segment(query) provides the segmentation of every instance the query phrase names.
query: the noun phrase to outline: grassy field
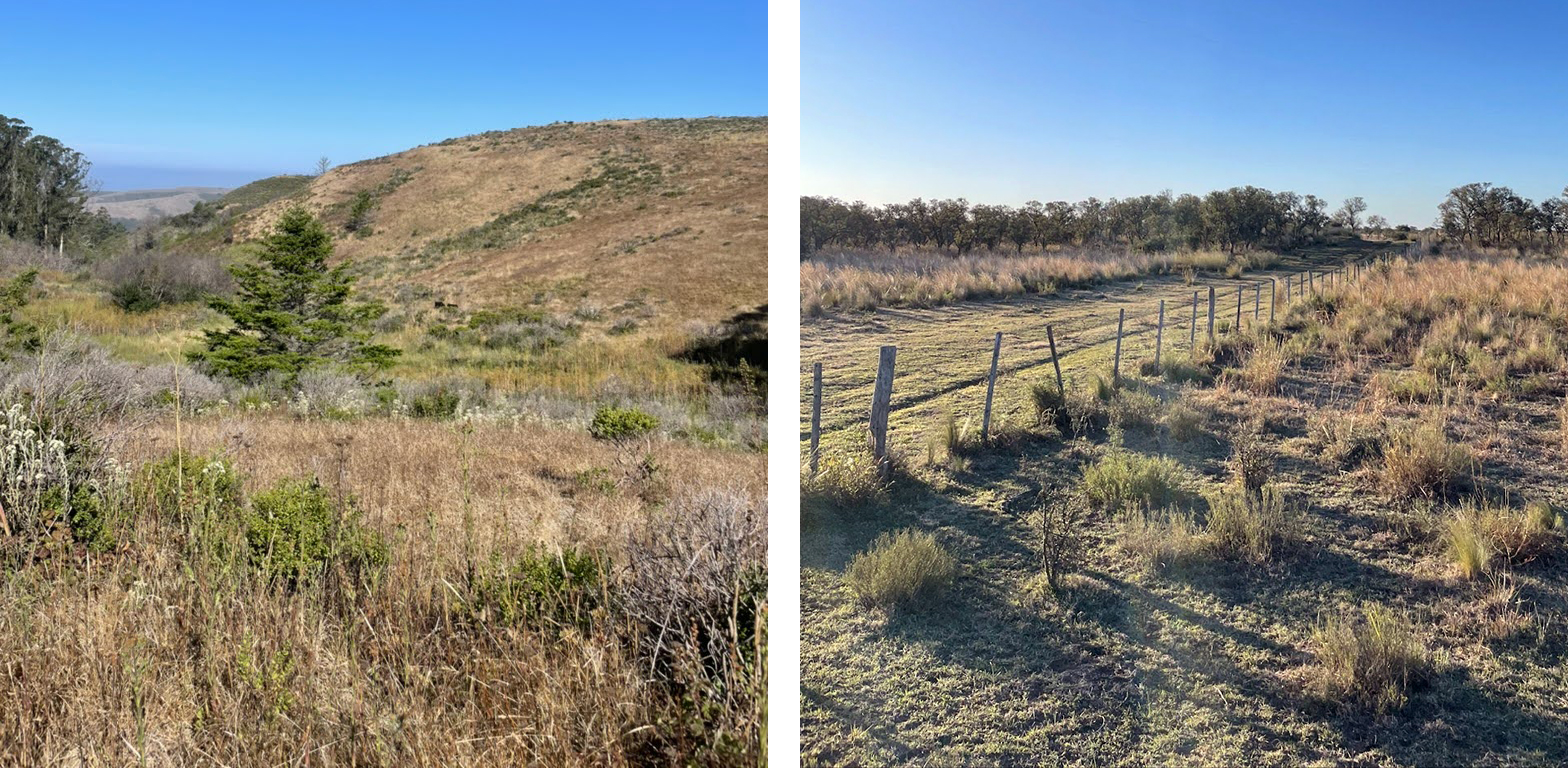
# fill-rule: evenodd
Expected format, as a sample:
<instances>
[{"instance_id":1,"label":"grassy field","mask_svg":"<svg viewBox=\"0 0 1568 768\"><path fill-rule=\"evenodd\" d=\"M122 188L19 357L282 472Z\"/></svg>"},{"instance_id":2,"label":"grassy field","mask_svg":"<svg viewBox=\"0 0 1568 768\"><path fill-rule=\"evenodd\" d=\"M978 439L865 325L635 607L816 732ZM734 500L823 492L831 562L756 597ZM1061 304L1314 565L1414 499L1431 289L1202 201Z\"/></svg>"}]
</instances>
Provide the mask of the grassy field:
<instances>
[{"instance_id":1,"label":"grassy field","mask_svg":"<svg viewBox=\"0 0 1568 768\"><path fill-rule=\"evenodd\" d=\"M831 480L808 486L802 518L802 744L806 764L1297 765L1558 765L1568 758L1568 644L1563 635L1568 583L1562 576L1565 428L1559 404L1568 381L1568 362L1560 352L1568 312L1557 298L1568 271L1552 264L1436 260L1393 264L1364 274L1361 283L1280 310L1273 328L1258 327L1197 354L1198 383L1174 383L1138 369L1153 341L1142 334L1124 352L1123 385L1094 396L1091 375L1109 376L1109 344L1119 306L1142 318L1160 296L1176 302L1177 340L1165 359L1184 361L1192 289L1176 279L1107 285L1100 291L822 318L803 327L802 401L809 404L809 364L821 360L828 383L823 418ZM905 528L929 533L957 564L954 580L903 603L878 600L855 575L880 535ZM877 344L900 345L890 438L900 460L893 482L882 491L849 460L861 446ZM1054 322L1070 393L1065 411L1104 424L1079 434L1036 422L1027 385L1050 378L1042 324ZM948 436L949 415L978 425L990 335L1004 330L996 444ZM1256 474L1280 506L1253 529L1235 526L1236 487ZM1043 574L1045 546L1065 531L1071 544L1061 584L1053 590ZM1380 246L1304 254L1317 265L1379 256ZM1071 526L1051 526L1063 509L1081 510Z\"/></svg>"}]
</instances>

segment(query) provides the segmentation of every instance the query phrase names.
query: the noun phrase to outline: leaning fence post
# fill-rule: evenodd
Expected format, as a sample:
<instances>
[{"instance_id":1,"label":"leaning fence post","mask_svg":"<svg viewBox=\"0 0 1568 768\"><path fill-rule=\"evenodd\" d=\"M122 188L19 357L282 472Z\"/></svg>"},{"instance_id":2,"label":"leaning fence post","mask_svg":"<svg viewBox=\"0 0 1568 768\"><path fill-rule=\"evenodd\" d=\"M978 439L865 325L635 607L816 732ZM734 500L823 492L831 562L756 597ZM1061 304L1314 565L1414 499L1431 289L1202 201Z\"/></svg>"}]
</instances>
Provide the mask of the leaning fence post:
<instances>
[{"instance_id":1,"label":"leaning fence post","mask_svg":"<svg viewBox=\"0 0 1568 768\"><path fill-rule=\"evenodd\" d=\"M813 478L817 475L819 462L820 422L822 395L822 364L818 362L813 364L813 393L809 458L810 474Z\"/></svg>"},{"instance_id":2,"label":"leaning fence post","mask_svg":"<svg viewBox=\"0 0 1568 768\"><path fill-rule=\"evenodd\" d=\"M1212 344L1215 338L1215 323L1216 295L1214 286L1210 286L1208 290L1208 340Z\"/></svg>"},{"instance_id":3,"label":"leaning fence post","mask_svg":"<svg viewBox=\"0 0 1568 768\"><path fill-rule=\"evenodd\" d=\"M1059 395L1065 398L1065 393L1062 376L1059 364L1052 326L1048 324L1046 327L1052 362L1055 372L1056 382L1058 385Z\"/></svg>"},{"instance_id":4,"label":"leaning fence post","mask_svg":"<svg viewBox=\"0 0 1568 768\"><path fill-rule=\"evenodd\" d=\"M995 335L993 351L988 380L984 411L982 423L982 442L989 443L989 428L991 416L994 388L996 377L1002 333L998 331Z\"/></svg>"},{"instance_id":5,"label":"leaning fence post","mask_svg":"<svg viewBox=\"0 0 1568 768\"><path fill-rule=\"evenodd\" d=\"M1113 383L1120 384L1119 371L1122 343L1123 326L1125 317L1125 308L1121 308L1119 311L1114 358L1113 363Z\"/></svg>"},{"instance_id":6,"label":"leaning fence post","mask_svg":"<svg viewBox=\"0 0 1568 768\"><path fill-rule=\"evenodd\" d=\"M872 452L874 461L878 466L884 480L891 477L891 464L887 455L887 432L897 346L885 345L880 348L880 358L874 390L870 422Z\"/></svg>"},{"instance_id":7,"label":"leaning fence post","mask_svg":"<svg viewBox=\"0 0 1568 768\"><path fill-rule=\"evenodd\" d=\"M1156 372L1160 370L1161 351L1163 338L1163 329L1165 313L1165 300L1161 299L1159 305L1159 309L1157 325L1156 346L1154 358Z\"/></svg>"}]
</instances>

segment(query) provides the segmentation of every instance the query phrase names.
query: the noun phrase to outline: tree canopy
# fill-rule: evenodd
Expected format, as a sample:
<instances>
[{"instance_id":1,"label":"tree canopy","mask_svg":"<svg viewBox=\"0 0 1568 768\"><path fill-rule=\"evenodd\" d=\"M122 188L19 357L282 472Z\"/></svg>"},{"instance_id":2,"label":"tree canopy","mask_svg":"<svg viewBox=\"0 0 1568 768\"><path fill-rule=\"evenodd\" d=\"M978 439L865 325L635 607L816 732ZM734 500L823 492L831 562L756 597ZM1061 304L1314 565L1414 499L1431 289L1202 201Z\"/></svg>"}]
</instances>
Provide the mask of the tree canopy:
<instances>
[{"instance_id":1,"label":"tree canopy","mask_svg":"<svg viewBox=\"0 0 1568 768\"><path fill-rule=\"evenodd\" d=\"M53 138L35 133L21 120L0 115L0 233L12 239L44 245L56 245L63 241L79 247L95 247L121 232L103 211L94 213L87 210L89 164L82 155Z\"/></svg>"}]
</instances>

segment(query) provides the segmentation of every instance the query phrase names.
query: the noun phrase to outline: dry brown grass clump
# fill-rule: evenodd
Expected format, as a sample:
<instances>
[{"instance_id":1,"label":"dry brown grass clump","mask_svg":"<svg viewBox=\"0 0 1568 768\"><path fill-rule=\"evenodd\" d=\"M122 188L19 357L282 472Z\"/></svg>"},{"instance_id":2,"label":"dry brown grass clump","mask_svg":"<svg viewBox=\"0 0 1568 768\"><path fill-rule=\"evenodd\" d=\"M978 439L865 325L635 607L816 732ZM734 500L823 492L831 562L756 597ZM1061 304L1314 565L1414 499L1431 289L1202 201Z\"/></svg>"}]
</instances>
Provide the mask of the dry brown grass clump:
<instances>
[{"instance_id":1,"label":"dry brown grass clump","mask_svg":"<svg viewBox=\"0 0 1568 768\"><path fill-rule=\"evenodd\" d=\"M1379 713L1385 713L1404 707L1411 688L1423 680L1430 668L1430 654L1409 620L1386 606L1368 603L1361 609L1359 618L1334 615L1325 618L1313 632L1312 645L1319 664L1319 671L1315 684L1319 694L1334 702Z\"/></svg>"},{"instance_id":2,"label":"dry brown grass clump","mask_svg":"<svg viewBox=\"0 0 1568 768\"><path fill-rule=\"evenodd\" d=\"M1444 495L1465 472L1471 460L1471 454L1466 447L1449 439L1441 423L1430 421L1392 430L1382 449L1381 483L1384 491L1395 499L1432 498Z\"/></svg>"}]
</instances>

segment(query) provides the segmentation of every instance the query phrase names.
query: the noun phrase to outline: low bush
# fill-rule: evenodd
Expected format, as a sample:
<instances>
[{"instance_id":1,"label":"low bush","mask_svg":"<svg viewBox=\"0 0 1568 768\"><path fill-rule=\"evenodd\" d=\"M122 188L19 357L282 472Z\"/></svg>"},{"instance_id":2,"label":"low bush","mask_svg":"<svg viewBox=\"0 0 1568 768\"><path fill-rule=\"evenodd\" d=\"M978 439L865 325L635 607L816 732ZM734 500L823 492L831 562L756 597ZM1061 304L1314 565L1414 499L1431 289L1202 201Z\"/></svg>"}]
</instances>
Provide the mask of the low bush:
<instances>
[{"instance_id":1,"label":"low bush","mask_svg":"<svg viewBox=\"0 0 1568 768\"><path fill-rule=\"evenodd\" d=\"M1182 469L1175 460L1164 456L1152 457L1121 450L1114 450L1086 468L1081 481L1081 487L1086 499L1097 509L1114 511L1130 505L1145 508L1160 508L1179 502L1187 496L1182 487Z\"/></svg>"},{"instance_id":2,"label":"low bush","mask_svg":"<svg viewBox=\"0 0 1568 768\"><path fill-rule=\"evenodd\" d=\"M1064 391L1058 388L1055 383L1042 381L1030 384L1030 401L1033 407L1036 425L1053 424L1063 435L1072 431L1068 400Z\"/></svg>"},{"instance_id":3,"label":"low bush","mask_svg":"<svg viewBox=\"0 0 1568 768\"><path fill-rule=\"evenodd\" d=\"M638 409L606 406L596 410L589 427L589 432L594 438L604 440L628 440L638 438L653 432L660 424L655 417Z\"/></svg>"},{"instance_id":4,"label":"low bush","mask_svg":"<svg viewBox=\"0 0 1568 768\"><path fill-rule=\"evenodd\" d=\"M380 534L362 525L350 499L340 509L327 490L314 481L291 480L256 495L245 521L245 536L250 548L252 565L272 580L294 586L313 580L330 566L341 564L354 576L367 577L388 561L387 543Z\"/></svg>"},{"instance_id":5,"label":"low bush","mask_svg":"<svg viewBox=\"0 0 1568 768\"><path fill-rule=\"evenodd\" d=\"M1183 399L1178 399L1169 405L1163 417L1163 421L1172 438L1180 442L1188 442L1202 434L1206 418L1203 413Z\"/></svg>"},{"instance_id":6,"label":"low bush","mask_svg":"<svg viewBox=\"0 0 1568 768\"><path fill-rule=\"evenodd\" d=\"M451 419L455 416L461 404L461 395L443 386L438 386L426 392L414 395L409 401L408 406L409 416L440 420Z\"/></svg>"},{"instance_id":7,"label":"low bush","mask_svg":"<svg viewBox=\"0 0 1568 768\"><path fill-rule=\"evenodd\" d=\"M1265 341L1250 348L1241 366L1228 373L1227 377L1238 384L1243 389L1256 395L1271 395L1277 393L1280 379L1287 361L1281 342Z\"/></svg>"},{"instance_id":8,"label":"low bush","mask_svg":"<svg viewBox=\"0 0 1568 768\"><path fill-rule=\"evenodd\" d=\"M494 564L477 575L470 589L465 606L472 618L483 623L515 624L524 622L586 627L594 611L605 604L604 583L608 565L601 557L572 547L551 551L540 545L531 545L511 564Z\"/></svg>"},{"instance_id":9,"label":"low bush","mask_svg":"<svg viewBox=\"0 0 1568 768\"><path fill-rule=\"evenodd\" d=\"M1273 476L1275 457L1275 450L1265 442L1262 435L1262 424L1253 423L1239 430L1232 442L1232 452L1228 462L1228 466L1232 476L1241 486L1247 494L1257 494Z\"/></svg>"},{"instance_id":10,"label":"low bush","mask_svg":"<svg viewBox=\"0 0 1568 768\"><path fill-rule=\"evenodd\" d=\"M1320 695L1342 705L1369 710L1381 714L1399 709L1406 703L1409 691L1424 679L1430 667L1429 653L1409 621L1385 606L1366 604L1358 617L1330 616L1321 621L1313 633L1313 648L1321 673L1316 680Z\"/></svg>"},{"instance_id":11,"label":"low bush","mask_svg":"<svg viewBox=\"0 0 1568 768\"><path fill-rule=\"evenodd\" d=\"M138 483L142 503L162 519L181 524L208 517L233 518L239 516L243 503L242 479L229 461L220 455L203 456L184 452L175 452L142 468Z\"/></svg>"},{"instance_id":12,"label":"low bush","mask_svg":"<svg viewBox=\"0 0 1568 768\"><path fill-rule=\"evenodd\" d=\"M1112 424L1125 429L1148 429L1158 425L1162 404L1156 396L1147 391L1135 389L1118 389L1106 406Z\"/></svg>"},{"instance_id":13,"label":"low bush","mask_svg":"<svg viewBox=\"0 0 1568 768\"><path fill-rule=\"evenodd\" d=\"M1048 587L1053 593L1060 590L1063 578L1077 567L1083 556L1081 521L1083 509L1079 500L1070 496L1062 497L1047 491L1040 494L1036 514L1040 536L1040 547L1043 573Z\"/></svg>"},{"instance_id":14,"label":"low bush","mask_svg":"<svg viewBox=\"0 0 1568 768\"><path fill-rule=\"evenodd\" d=\"M215 255L174 254L153 250L133 250L103 262L97 269L99 277L109 283L110 297L115 305L128 312L145 312L167 304L200 300L207 296L228 294L233 288L232 278Z\"/></svg>"},{"instance_id":15,"label":"low bush","mask_svg":"<svg viewBox=\"0 0 1568 768\"><path fill-rule=\"evenodd\" d=\"M932 534L911 529L906 529L896 533L880 535L869 549L856 555L850 562L845 575L846 582L865 605L894 608L908 603L918 597L930 597L951 585L956 575L956 561L936 540Z\"/></svg>"}]
</instances>

